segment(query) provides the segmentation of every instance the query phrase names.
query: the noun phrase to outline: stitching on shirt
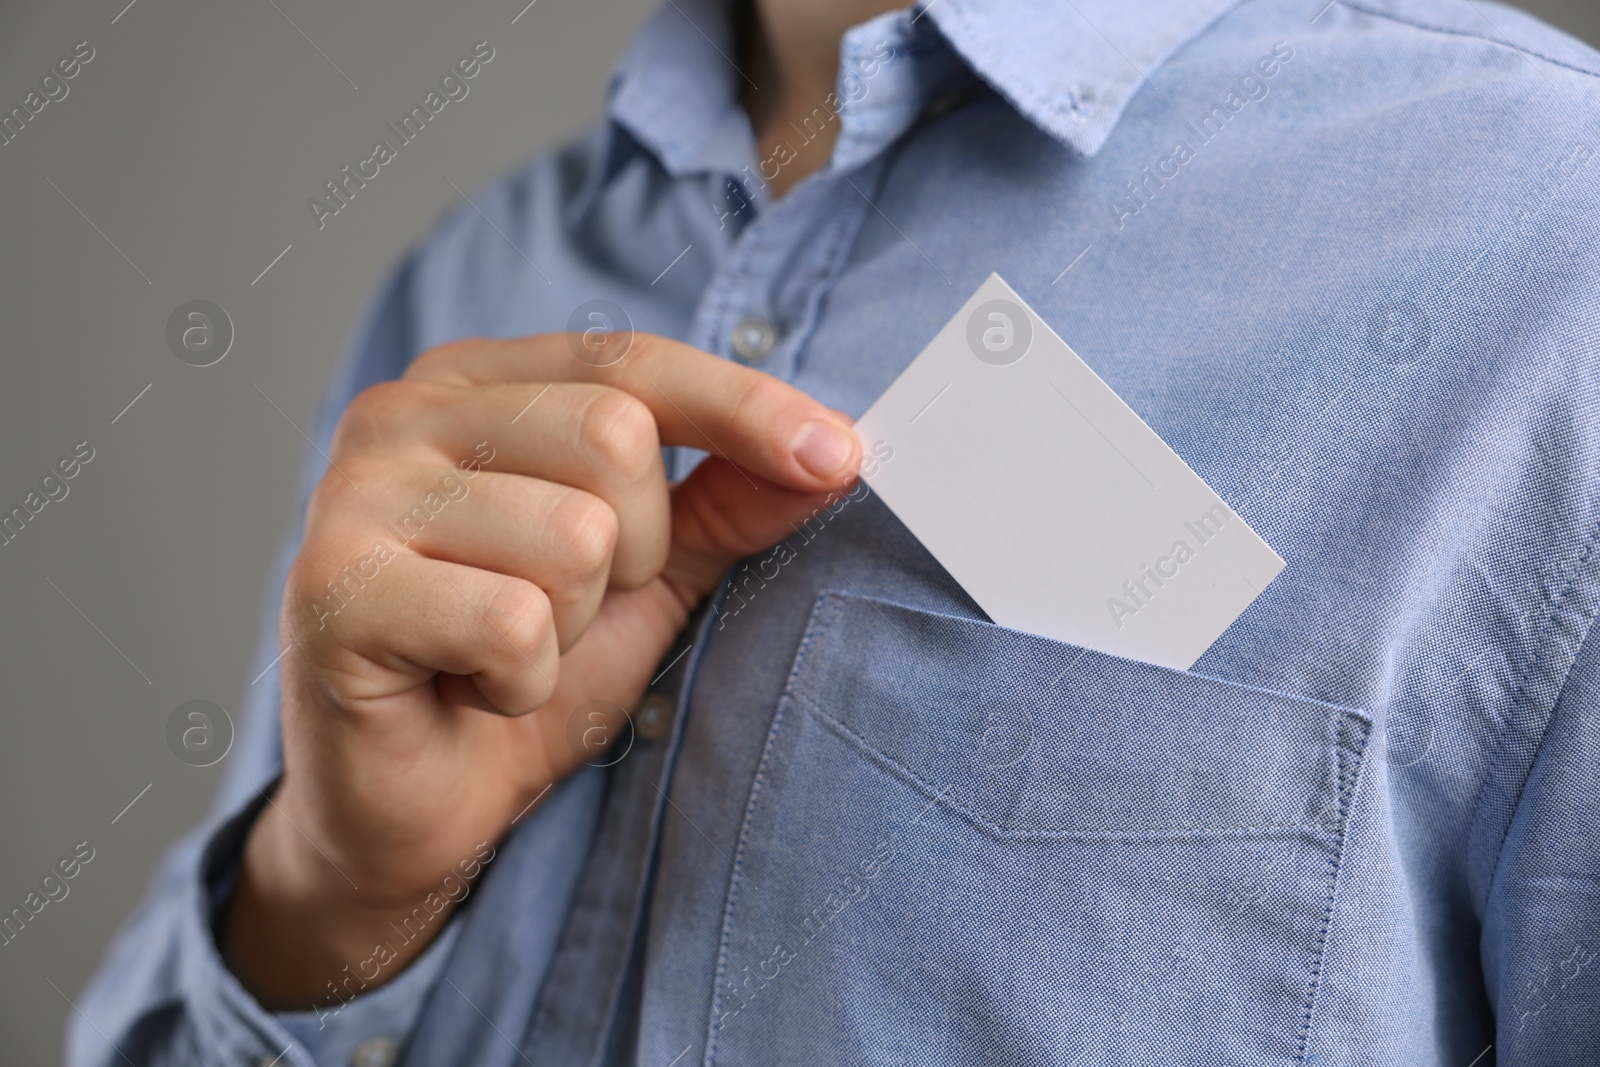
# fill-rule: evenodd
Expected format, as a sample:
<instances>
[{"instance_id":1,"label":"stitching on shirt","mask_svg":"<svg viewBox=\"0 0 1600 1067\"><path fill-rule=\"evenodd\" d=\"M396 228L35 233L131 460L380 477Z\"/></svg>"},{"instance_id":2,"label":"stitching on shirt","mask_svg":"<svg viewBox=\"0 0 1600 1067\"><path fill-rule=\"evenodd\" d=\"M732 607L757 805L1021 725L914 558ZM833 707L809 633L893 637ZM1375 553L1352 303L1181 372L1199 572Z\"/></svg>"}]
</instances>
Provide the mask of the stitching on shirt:
<instances>
[{"instance_id":1,"label":"stitching on shirt","mask_svg":"<svg viewBox=\"0 0 1600 1067\"><path fill-rule=\"evenodd\" d=\"M1239 690L1276 700L1307 704L1335 713L1354 717L1369 725L1376 725L1373 714L1364 708L1248 682L1235 681L1191 669L1181 670L1154 664L1059 641L1054 643L1070 649L1079 649L1082 654L1107 657L1116 662L1154 669L1164 676L1173 675L1231 690ZM851 602L881 605L903 613L923 617L946 626L953 624L980 628L986 632L996 631L1007 632L1007 628L985 620L890 599L885 595L852 592L837 588L829 588L818 594L817 598L836 601L836 609L841 610ZM1049 644L1050 638L1033 638Z\"/></svg>"},{"instance_id":2,"label":"stitching on shirt","mask_svg":"<svg viewBox=\"0 0 1600 1067\"><path fill-rule=\"evenodd\" d=\"M1553 640L1562 614L1556 609L1568 599L1584 570L1595 559L1595 548L1600 539L1600 523L1596 523L1591 529L1567 582L1548 604L1548 618L1537 640L1534 654L1525 668L1507 708L1505 720L1496 734L1493 750L1475 796L1467 836L1469 846L1478 833L1485 815L1485 794L1504 757L1509 735L1515 727L1514 713L1521 704L1536 668L1546 661L1547 654L1558 644ZM1564 673L1539 731L1539 741L1522 771L1514 795L1509 800L1508 816L1496 834L1493 864L1481 903L1485 909L1501 876L1501 852L1516 810L1520 805L1527 779L1542 750L1549 726L1594 621L1594 615L1585 620L1580 614L1568 621L1582 622L1574 645L1573 661Z\"/></svg>"},{"instance_id":3,"label":"stitching on shirt","mask_svg":"<svg viewBox=\"0 0 1600 1067\"><path fill-rule=\"evenodd\" d=\"M733 306L737 283L751 274L751 264L760 254L767 239L762 221L770 211L770 205L768 211L757 215L735 238L733 249L734 258L729 268L718 272L701 299L708 314L696 315L696 319L714 325L716 332L705 338L708 348L718 348L726 335L729 313ZM740 183L739 194L747 207L753 206L752 190ZM728 184L735 184L735 179L725 176L721 194L726 197Z\"/></svg>"},{"instance_id":4,"label":"stitching on shirt","mask_svg":"<svg viewBox=\"0 0 1600 1067\"><path fill-rule=\"evenodd\" d=\"M1468 835L1469 842L1477 829L1483 814L1484 793L1503 754L1509 732L1515 725L1514 715L1525 696L1528 685L1537 667L1543 663L1554 644L1552 640L1561 616L1556 608L1568 598L1587 563L1592 559L1597 540L1600 536L1600 522L1591 529L1571 574L1559 592L1550 598L1546 606L1547 618L1536 639L1534 653L1524 668L1507 706L1505 717L1496 733L1494 749L1490 757L1489 766L1476 792ZM1510 819L1497 836L1495 867L1497 875L1499 856L1509 825ZM1555 700L1551 704L1552 713L1576 662L1563 675ZM1519 801L1528 776L1525 771L1512 806L1513 811ZM1549 724L1549 716L1540 730L1540 742L1534 753L1535 760ZM1492 890L1494 879L1492 875L1490 883L1486 890L1485 901ZM1580 651L1583 643L1581 638L1575 645Z\"/></svg>"},{"instance_id":5,"label":"stitching on shirt","mask_svg":"<svg viewBox=\"0 0 1600 1067\"><path fill-rule=\"evenodd\" d=\"M1480 32L1432 24L1410 16L1369 7L1358 0L1334 0L1339 4L1379 18L1431 32L1480 40L1545 61L1555 66L1593 77L1600 77L1599 72L1542 54L1532 49L1498 37L1492 37Z\"/></svg>"},{"instance_id":6,"label":"stitching on shirt","mask_svg":"<svg viewBox=\"0 0 1600 1067\"><path fill-rule=\"evenodd\" d=\"M849 251L864 227L865 213L871 206L860 197L853 197L857 202L853 225L848 210L841 210L825 233L826 245L816 266L808 274L805 287L810 294L804 303L798 322L788 339L794 373L798 376L804 351L820 320L820 308L837 284L844 270ZM838 199L844 199L843 187L837 185L828 193Z\"/></svg>"},{"instance_id":7,"label":"stitching on shirt","mask_svg":"<svg viewBox=\"0 0 1600 1067\"><path fill-rule=\"evenodd\" d=\"M1020 81L1015 90L1009 91L987 77L982 78L1003 98L1010 100L1020 111L1037 110L1056 116L1060 120L1082 129L1090 127L1093 116L1077 112L1051 100L1032 80ZM960 6L954 6L947 12L946 17L959 24L965 34L965 47L954 49L959 53L969 50L978 62L970 65L990 70L1010 66L1009 57L1001 56L983 44L974 47L974 43L983 41L982 35L974 30L973 24ZM1129 99L1134 94L1124 89ZM1075 143L1072 148L1082 151Z\"/></svg>"},{"instance_id":8,"label":"stitching on shirt","mask_svg":"<svg viewBox=\"0 0 1600 1067\"><path fill-rule=\"evenodd\" d=\"M710 1016L708 1020L705 1054L702 1063L708 1067L712 1064L720 1029L718 1023L723 1002L723 985L726 978L733 922L741 886L745 881L743 866L751 828L752 816L764 790L777 736L785 717L787 699L780 699L765 741L749 795L742 815L739 836L732 862L729 886L722 925ZM784 697L788 696L807 660L812 647L821 634L829 630L837 608L825 595L819 595L794 660L785 688Z\"/></svg>"},{"instance_id":9,"label":"stitching on shirt","mask_svg":"<svg viewBox=\"0 0 1600 1067\"><path fill-rule=\"evenodd\" d=\"M791 697L826 727L856 748L869 759L915 786L918 790L984 831L1005 840L1100 841L1121 841L1206 840L1236 836L1249 836L1262 831L1327 829L1318 818L1262 823L1246 826L1201 827L1190 829L1142 830L1017 830L1004 826L960 803L948 798L948 790L941 790L911 769L878 749L848 726L821 708L813 699L795 692ZM1340 719L1357 724L1364 734L1370 728L1357 717L1341 711ZM1344 746L1338 746L1342 763Z\"/></svg>"},{"instance_id":10,"label":"stitching on shirt","mask_svg":"<svg viewBox=\"0 0 1600 1067\"><path fill-rule=\"evenodd\" d=\"M1043 840L1092 842L1229 840L1321 828L1330 837L1327 864L1327 897L1318 931L1300 1037L1298 1062L1304 1064L1332 921L1337 909L1340 876L1353 803L1360 785L1372 723L1358 710L1327 705L1333 713L1336 808L1336 828L1320 817L1309 822L1264 824L1252 827L1185 831L1015 832L997 828L963 806L949 801L946 790L938 790L902 765L879 752L797 689L819 639L832 630L847 601L842 595L825 592L816 597L763 748L743 816L723 918L714 989L703 1064L712 1065L719 1033L717 1024L724 1001L722 990L728 971L732 930L742 887L753 814L764 793L778 735L792 706L811 713L828 729L914 786L918 791L949 808L980 829L1008 840Z\"/></svg>"},{"instance_id":11,"label":"stitching on shirt","mask_svg":"<svg viewBox=\"0 0 1600 1067\"><path fill-rule=\"evenodd\" d=\"M1358 719L1347 717L1340 725L1337 753L1339 764L1338 797L1338 826L1335 843L1329 857L1327 900L1319 930L1296 1055L1299 1063L1305 1066L1317 1002L1320 995L1329 936L1339 897L1340 880L1351 812L1365 762L1364 757L1372 726Z\"/></svg>"}]
</instances>

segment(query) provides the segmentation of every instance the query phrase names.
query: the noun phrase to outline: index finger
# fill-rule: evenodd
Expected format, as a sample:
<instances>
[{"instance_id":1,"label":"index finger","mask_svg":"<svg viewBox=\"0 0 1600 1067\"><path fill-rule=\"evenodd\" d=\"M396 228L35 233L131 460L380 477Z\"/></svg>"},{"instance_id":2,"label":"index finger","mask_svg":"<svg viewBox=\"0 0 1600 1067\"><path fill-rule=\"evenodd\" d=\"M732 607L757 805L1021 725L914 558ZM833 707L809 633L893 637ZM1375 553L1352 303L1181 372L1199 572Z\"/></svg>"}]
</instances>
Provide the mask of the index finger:
<instances>
[{"instance_id":1,"label":"index finger","mask_svg":"<svg viewBox=\"0 0 1600 1067\"><path fill-rule=\"evenodd\" d=\"M635 333L623 359L598 367L576 356L568 334L549 334L511 340L472 339L446 345L420 356L407 373L408 378L465 386L547 381L585 381L609 386L628 393L647 406L655 417L663 443L700 448L794 490L838 489L854 475L860 462L860 446L847 417L823 405L779 379L659 335Z\"/></svg>"}]
</instances>

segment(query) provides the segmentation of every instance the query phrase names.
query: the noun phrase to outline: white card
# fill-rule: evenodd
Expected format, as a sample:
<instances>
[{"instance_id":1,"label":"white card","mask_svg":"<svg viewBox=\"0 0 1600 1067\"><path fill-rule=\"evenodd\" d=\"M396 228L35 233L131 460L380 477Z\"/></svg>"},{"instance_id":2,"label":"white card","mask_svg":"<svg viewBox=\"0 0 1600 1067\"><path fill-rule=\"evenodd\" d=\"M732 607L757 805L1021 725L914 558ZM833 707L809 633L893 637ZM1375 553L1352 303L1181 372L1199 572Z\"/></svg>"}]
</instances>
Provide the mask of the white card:
<instances>
[{"instance_id":1,"label":"white card","mask_svg":"<svg viewBox=\"0 0 1600 1067\"><path fill-rule=\"evenodd\" d=\"M993 620L1002 626L1176 669L1188 669L1284 567L1284 561L996 275L992 274L855 426L866 450L862 477Z\"/></svg>"}]
</instances>

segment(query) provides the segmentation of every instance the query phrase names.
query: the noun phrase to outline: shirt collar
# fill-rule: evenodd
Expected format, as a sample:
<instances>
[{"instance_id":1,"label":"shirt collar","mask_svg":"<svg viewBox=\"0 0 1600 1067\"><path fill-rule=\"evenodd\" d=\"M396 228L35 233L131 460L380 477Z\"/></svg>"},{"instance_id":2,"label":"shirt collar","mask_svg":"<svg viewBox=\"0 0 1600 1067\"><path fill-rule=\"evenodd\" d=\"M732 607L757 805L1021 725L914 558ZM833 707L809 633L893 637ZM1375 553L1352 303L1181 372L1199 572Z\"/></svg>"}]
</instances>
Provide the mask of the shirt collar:
<instances>
[{"instance_id":1,"label":"shirt collar","mask_svg":"<svg viewBox=\"0 0 1600 1067\"><path fill-rule=\"evenodd\" d=\"M1091 157L1104 144L1131 100L1152 72L1240 0L932 0L923 10L973 69L1036 126L1078 153Z\"/></svg>"},{"instance_id":2,"label":"shirt collar","mask_svg":"<svg viewBox=\"0 0 1600 1067\"><path fill-rule=\"evenodd\" d=\"M672 176L717 169L734 174L754 156L753 136L739 106L743 75L735 65L736 49L727 0L667 0L646 22L614 68L607 99L608 131L600 166L592 170L569 208L574 219L586 213L607 184L638 155L649 151Z\"/></svg>"},{"instance_id":3,"label":"shirt collar","mask_svg":"<svg viewBox=\"0 0 1600 1067\"><path fill-rule=\"evenodd\" d=\"M900 59L946 67L950 52L1041 130L1079 154L1092 157L1106 141L1131 100L1152 72L1240 0L919 0L911 9L887 14L851 30L842 45L843 60L867 54L886 33L895 36ZM592 171L571 207L576 216L586 212L602 189L641 152L651 152L669 174L736 173L755 157L755 145L739 103L745 74L738 69L728 0L669 0L650 17L616 67L608 98L609 133L601 166ZM838 153L854 156L848 108ZM887 94L879 93L864 110L882 110ZM914 81L929 86L948 79L923 77Z\"/></svg>"}]
</instances>

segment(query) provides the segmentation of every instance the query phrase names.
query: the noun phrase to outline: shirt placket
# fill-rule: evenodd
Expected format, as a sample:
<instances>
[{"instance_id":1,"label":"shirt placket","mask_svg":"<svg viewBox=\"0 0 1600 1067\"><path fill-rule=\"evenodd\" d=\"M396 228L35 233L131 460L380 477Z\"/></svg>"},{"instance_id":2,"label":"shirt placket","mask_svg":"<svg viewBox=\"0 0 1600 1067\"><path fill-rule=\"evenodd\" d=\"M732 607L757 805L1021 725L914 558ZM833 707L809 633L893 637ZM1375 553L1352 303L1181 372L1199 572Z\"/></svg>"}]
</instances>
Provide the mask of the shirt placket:
<instances>
[{"instance_id":1,"label":"shirt placket","mask_svg":"<svg viewBox=\"0 0 1600 1067\"><path fill-rule=\"evenodd\" d=\"M661 743L641 742L614 767L595 843L525 1044L536 1063L597 1064L608 1062L614 1049L618 1012L630 1010L624 1002L643 914L648 905L651 868L663 818L670 812L671 777L685 717L680 714ZM697 348L739 360L737 330L754 318L780 333L766 359L742 361L789 381L820 304L865 216L838 192L851 192L847 183L822 181L750 219L703 293L688 338ZM698 655L708 637L710 614L705 614L668 657L683 657L653 687L646 701L666 695L676 709L688 706ZM689 454L681 451L674 465L687 467Z\"/></svg>"},{"instance_id":2,"label":"shirt placket","mask_svg":"<svg viewBox=\"0 0 1600 1067\"><path fill-rule=\"evenodd\" d=\"M644 924L662 823L672 812L673 771L682 742L698 661L710 637L712 614L704 611L668 657L679 657L646 697L647 702L665 697L678 712L660 743L644 743L615 767L593 849L524 1045L535 1062L593 1065L630 1061L637 1038L625 1018L637 1008ZM743 204L726 222L738 231L702 292L685 341L696 347L793 383L801 369L806 345L827 298L867 217L886 163L882 153L848 172L821 171L774 202L744 174L723 176L729 209ZM709 437L702 449L678 448L669 456L669 476L681 479L703 454L722 451ZM718 187L700 177L682 179L701 189Z\"/></svg>"}]
</instances>

